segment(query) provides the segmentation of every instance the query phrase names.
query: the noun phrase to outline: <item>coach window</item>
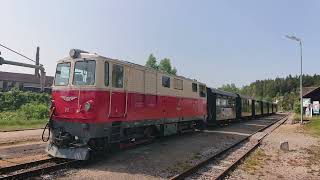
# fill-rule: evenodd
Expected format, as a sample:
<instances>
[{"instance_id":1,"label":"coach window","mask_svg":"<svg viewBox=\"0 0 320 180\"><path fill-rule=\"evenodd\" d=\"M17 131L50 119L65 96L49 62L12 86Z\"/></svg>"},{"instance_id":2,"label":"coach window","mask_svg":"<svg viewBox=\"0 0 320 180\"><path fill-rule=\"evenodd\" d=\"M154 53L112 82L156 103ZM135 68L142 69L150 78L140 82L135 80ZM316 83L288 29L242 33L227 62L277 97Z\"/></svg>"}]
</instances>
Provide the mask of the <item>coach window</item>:
<instances>
[{"instance_id":1,"label":"coach window","mask_svg":"<svg viewBox=\"0 0 320 180\"><path fill-rule=\"evenodd\" d=\"M199 93L200 97L206 97L206 90L204 85L199 85Z\"/></svg>"},{"instance_id":2,"label":"coach window","mask_svg":"<svg viewBox=\"0 0 320 180\"><path fill-rule=\"evenodd\" d=\"M198 87L196 83L192 83L192 92L197 92L197 87Z\"/></svg>"},{"instance_id":3,"label":"coach window","mask_svg":"<svg viewBox=\"0 0 320 180\"><path fill-rule=\"evenodd\" d=\"M105 86L109 86L109 63L107 62L105 62Z\"/></svg>"},{"instance_id":4,"label":"coach window","mask_svg":"<svg viewBox=\"0 0 320 180\"><path fill-rule=\"evenodd\" d=\"M114 64L113 66L112 73L112 86L116 88L123 88L123 75L124 73L123 66Z\"/></svg>"},{"instance_id":5,"label":"coach window","mask_svg":"<svg viewBox=\"0 0 320 180\"><path fill-rule=\"evenodd\" d=\"M170 77L164 76L162 76L162 85L163 87L170 88Z\"/></svg>"}]
</instances>

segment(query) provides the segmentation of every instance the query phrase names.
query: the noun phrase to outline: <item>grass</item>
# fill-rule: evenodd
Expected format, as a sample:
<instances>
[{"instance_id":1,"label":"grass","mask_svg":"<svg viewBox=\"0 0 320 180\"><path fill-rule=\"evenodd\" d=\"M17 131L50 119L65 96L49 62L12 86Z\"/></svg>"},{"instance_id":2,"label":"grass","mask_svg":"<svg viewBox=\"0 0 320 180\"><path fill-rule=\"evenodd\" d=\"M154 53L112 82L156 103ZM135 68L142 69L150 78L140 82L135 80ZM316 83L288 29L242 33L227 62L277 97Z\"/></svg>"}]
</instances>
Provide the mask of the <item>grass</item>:
<instances>
[{"instance_id":1,"label":"grass","mask_svg":"<svg viewBox=\"0 0 320 180\"><path fill-rule=\"evenodd\" d=\"M245 172L254 173L254 171L258 169L259 166L260 168L261 163L266 157L266 156L265 152L261 149L257 149L249 158L245 160L243 165L242 168Z\"/></svg>"},{"instance_id":2,"label":"grass","mask_svg":"<svg viewBox=\"0 0 320 180\"><path fill-rule=\"evenodd\" d=\"M37 128L45 127L44 126L47 121L47 118L41 119L36 119L32 118L27 119L26 117L21 114L17 112L6 111L4 112L0 112L0 131L20 130L26 129Z\"/></svg>"},{"instance_id":3,"label":"grass","mask_svg":"<svg viewBox=\"0 0 320 180\"><path fill-rule=\"evenodd\" d=\"M309 122L305 125L305 130L315 136L320 137L320 117L318 116L311 118Z\"/></svg>"}]
</instances>

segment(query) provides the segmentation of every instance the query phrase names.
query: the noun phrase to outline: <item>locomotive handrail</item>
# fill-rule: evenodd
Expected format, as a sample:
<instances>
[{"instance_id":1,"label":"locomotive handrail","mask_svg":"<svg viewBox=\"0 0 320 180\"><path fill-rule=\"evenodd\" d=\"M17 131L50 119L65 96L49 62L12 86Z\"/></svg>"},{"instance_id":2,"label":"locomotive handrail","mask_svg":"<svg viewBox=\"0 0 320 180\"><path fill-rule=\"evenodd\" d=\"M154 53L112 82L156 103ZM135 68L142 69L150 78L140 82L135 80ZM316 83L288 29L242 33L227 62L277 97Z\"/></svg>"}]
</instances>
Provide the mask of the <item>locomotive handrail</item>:
<instances>
[{"instance_id":1,"label":"locomotive handrail","mask_svg":"<svg viewBox=\"0 0 320 180\"><path fill-rule=\"evenodd\" d=\"M110 117L111 113L111 107L112 103L111 105L112 101L112 87L110 88L109 99L109 106L108 119Z\"/></svg>"},{"instance_id":2,"label":"locomotive handrail","mask_svg":"<svg viewBox=\"0 0 320 180\"><path fill-rule=\"evenodd\" d=\"M124 90L126 95L125 98L126 98L125 101L125 109L124 116L122 117L126 117L128 108L128 89L127 91L128 87L127 89L128 83L128 78L130 70L130 68L127 70L128 74L127 76L125 73L126 80L124 86Z\"/></svg>"}]
</instances>

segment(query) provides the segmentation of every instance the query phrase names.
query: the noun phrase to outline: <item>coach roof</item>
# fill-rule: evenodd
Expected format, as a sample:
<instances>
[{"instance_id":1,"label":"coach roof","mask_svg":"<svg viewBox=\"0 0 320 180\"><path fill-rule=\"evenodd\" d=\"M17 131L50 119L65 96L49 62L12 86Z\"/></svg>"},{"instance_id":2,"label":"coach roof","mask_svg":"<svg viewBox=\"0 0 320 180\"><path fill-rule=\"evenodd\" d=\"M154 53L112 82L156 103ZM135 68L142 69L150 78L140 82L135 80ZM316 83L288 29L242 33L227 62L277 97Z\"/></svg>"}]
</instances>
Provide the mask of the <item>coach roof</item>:
<instances>
[{"instance_id":1,"label":"coach roof","mask_svg":"<svg viewBox=\"0 0 320 180\"><path fill-rule=\"evenodd\" d=\"M224 91L213 88L208 88L211 89L212 93L214 93L227 96L234 97L238 97L238 95L234 93Z\"/></svg>"}]
</instances>

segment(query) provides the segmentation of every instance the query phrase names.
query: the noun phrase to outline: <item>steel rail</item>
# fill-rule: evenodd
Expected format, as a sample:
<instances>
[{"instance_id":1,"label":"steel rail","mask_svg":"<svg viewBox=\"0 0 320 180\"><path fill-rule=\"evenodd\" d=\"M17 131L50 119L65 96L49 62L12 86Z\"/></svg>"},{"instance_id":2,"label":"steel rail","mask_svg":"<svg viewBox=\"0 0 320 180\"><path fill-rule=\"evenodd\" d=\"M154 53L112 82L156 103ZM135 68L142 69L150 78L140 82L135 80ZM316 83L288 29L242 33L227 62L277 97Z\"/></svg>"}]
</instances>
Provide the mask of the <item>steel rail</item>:
<instances>
[{"instance_id":1,"label":"steel rail","mask_svg":"<svg viewBox=\"0 0 320 180\"><path fill-rule=\"evenodd\" d=\"M286 118L289 116L285 116L275 123L279 122L280 123L275 126L270 132L265 134L249 149L241 156L234 162L229 166L222 172L214 178L212 179L218 180L222 179L228 175L230 171L231 171L237 167L240 163L240 162L250 155L253 151L261 145L261 143L262 139L268 135L276 129L286 121ZM274 122L273 126L275 124ZM273 125L269 126L270 127ZM282 121L281 123L280 121Z\"/></svg>"},{"instance_id":2,"label":"steel rail","mask_svg":"<svg viewBox=\"0 0 320 180\"><path fill-rule=\"evenodd\" d=\"M3 168L0 169L0 180L19 179L23 179L32 177L48 173L65 168L72 167L73 167L80 164L80 161L76 160L68 160L56 158L49 158L51 159L46 159L17 165ZM46 164L46 163L50 163L49 164L48 166L42 166Z\"/></svg>"},{"instance_id":3,"label":"steel rail","mask_svg":"<svg viewBox=\"0 0 320 180\"><path fill-rule=\"evenodd\" d=\"M227 152L241 143L245 142L246 141L255 134L264 130L278 122L287 117L287 115L283 115L283 116L278 119L280 120L277 120L259 129L253 133L246 137L238 141L225 149L222 150L217 153L209 158L199 163L183 172L169 179L172 180L180 180L190 176L191 175L201 168L220 156L221 156Z\"/></svg>"}]
</instances>

